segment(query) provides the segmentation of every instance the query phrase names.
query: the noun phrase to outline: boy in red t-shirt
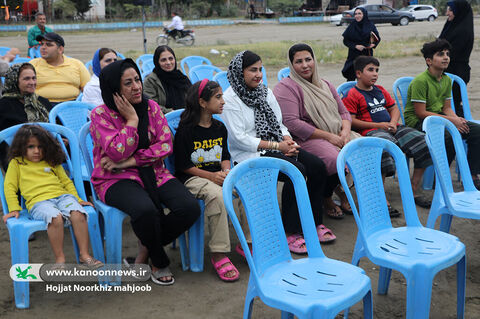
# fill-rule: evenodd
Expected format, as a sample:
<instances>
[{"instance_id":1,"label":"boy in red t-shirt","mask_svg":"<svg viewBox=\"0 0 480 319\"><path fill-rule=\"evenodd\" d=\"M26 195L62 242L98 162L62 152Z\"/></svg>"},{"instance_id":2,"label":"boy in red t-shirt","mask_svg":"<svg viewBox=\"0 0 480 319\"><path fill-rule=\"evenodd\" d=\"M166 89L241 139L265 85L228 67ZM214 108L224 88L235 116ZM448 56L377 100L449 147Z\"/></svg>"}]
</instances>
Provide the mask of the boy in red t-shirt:
<instances>
[{"instance_id":1,"label":"boy in red t-shirt","mask_svg":"<svg viewBox=\"0 0 480 319\"><path fill-rule=\"evenodd\" d=\"M355 87L351 89L343 100L344 104L349 111L352 117L352 128L364 136L372 136L386 139L391 141L401 148L404 153L409 157L413 157L414 161L414 168L411 180L416 204L425 208L430 208L431 202L424 197L417 194L418 187L423 176L426 167L432 165L432 161L424 138L425 134L413 128L398 124L400 113L389 93L382 87L375 84L378 78L379 62L376 58L369 56L359 56L354 62L354 68L357 79L357 83ZM393 158L389 155L382 158L382 171L386 177L394 174L395 170Z\"/></svg>"}]
</instances>

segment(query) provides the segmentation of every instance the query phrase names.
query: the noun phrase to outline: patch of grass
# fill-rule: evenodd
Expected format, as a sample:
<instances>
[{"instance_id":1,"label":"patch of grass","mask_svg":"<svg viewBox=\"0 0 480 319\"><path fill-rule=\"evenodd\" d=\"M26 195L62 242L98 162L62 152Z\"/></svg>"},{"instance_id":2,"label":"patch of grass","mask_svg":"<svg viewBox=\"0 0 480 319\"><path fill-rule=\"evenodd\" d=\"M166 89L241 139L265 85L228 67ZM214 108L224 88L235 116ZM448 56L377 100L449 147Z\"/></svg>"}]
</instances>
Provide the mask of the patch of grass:
<instances>
[{"instance_id":1,"label":"patch of grass","mask_svg":"<svg viewBox=\"0 0 480 319\"><path fill-rule=\"evenodd\" d=\"M196 55L207 57L214 65L225 68L237 53L244 50L250 50L256 53L262 57L263 64L268 67L282 67L287 65L287 55L288 49L296 42L292 41L266 42L261 42L245 44L223 44L219 40L216 45L187 47L174 47L178 61L187 56ZM390 58L421 55L420 49L424 43L436 39L433 34L422 37L413 37L404 39L389 41L382 41L375 51L375 56L379 58ZM348 49L340 42L335 43L318 40L319 41L303 41L313 47L318 63L340 63L346 60ZM129 56L137 57L143 53L140 52L129 51ZM222 53L219 54L213 54L209 52L213 48Z\"/></svg>"}]
</instances>

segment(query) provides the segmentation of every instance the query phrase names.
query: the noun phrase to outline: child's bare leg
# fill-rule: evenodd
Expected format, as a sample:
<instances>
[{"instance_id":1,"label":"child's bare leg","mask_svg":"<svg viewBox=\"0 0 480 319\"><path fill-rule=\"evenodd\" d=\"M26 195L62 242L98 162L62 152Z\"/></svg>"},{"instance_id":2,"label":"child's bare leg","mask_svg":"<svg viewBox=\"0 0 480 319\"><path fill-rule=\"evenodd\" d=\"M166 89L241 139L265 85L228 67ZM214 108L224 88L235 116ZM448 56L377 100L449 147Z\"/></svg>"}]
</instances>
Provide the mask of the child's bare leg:
<instances>
[{"instance_id":1,"label":"child's bare leg","mask_svg":"<svg viewBox=\"0 0 480 319\"><path fill-rule=\"evenodd\" d=\"M65 256L63 251L64 229L64 223L63 218L61 214L53 218L47 228L47 233L51 247L55 256L55 263L65 263Z\"/></svg>"},{"instance_id":2,"label":"child's bare leg","mask_svg":"<svg viewBox=\"0 0 480 319\"><path fill-rule=\"evenodd\" d=\"M88 225L86 220L86 216L82 213L78 211L71 211L70 216L70 220L72 224L79 249L80 255L80 261L84 261L91 257L88 252L89 239L88 234Z\"/></svg>"},{"instance_id":3,"label":"child's bare leg","mask_svg":"<svg viewBox=\"0 0 480 319\"><path fill-rule=\"evenodd\" d=\"M415 197L416 192L424 174L425 170L425 168L414 168L411 180L413 193Z\"/></svg>"}]
</instances>

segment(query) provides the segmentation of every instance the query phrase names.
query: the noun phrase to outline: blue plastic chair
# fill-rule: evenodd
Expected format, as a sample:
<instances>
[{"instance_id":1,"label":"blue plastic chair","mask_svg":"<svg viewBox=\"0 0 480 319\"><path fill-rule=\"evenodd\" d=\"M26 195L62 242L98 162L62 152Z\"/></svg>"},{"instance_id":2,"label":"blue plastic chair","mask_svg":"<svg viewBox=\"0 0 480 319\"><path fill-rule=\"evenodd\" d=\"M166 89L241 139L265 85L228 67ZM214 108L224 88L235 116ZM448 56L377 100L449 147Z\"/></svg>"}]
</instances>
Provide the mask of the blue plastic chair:
<instances>
[{"instance_id":1,"label":"blue plastic chair","mask_svg":"<svg viewBox=\"0 0 480 319\"><path fill-rule=\"evenodd\" d=\"M22 210L18 219L14 218L9 218L6 225L9 232L10 239L11 255L12 265L19 264L29 264L29 254L28 239L34 232L47 230L47 224L42 221L32 219L31 215L25 209ZM68 170L73 178L74 184L80 197L86 200L86 196L80 172L80 152L76 135L66 127L48 123L33 123L41 126L53 134L63 147L67 158L67 162ZM94 257L103 262L105 261L102 242L99 230L98 216L95 210L91 207L85 206L88 216L88 225L89 237ZM17 308L29 308L29 281L24 282L14 281L14 287L15 303ZM16 132L23 124L19 124L4 130L0 132L0 143L4 141L10 144ZM4 214L8 213L8 207L4 193L4 176L0 173L0 196ZM79 252L72 227L70 226L70 230L77 260L79 262ZM61 137L67 138L69 142L69 148L70 152L67 152Z\"/></svg>"},{"instance_id":2,"label":"blue plastic chair","mask_svg":"<svg viewBox=\"0 0 480 319\"><path fill-rule=\"evenodd\" d=\"M411 77L401 77L396 80L393 85L393 92L397 107L398 107L402 121L402 123L405 123L404 116L404 112L407 101L408 88L411 82L415 78ZM427 190L431 190L433 186L434 180L434 171L433 166L428 166L424 172L422 188Z\"/></svg>"},{"instance_id":3,"label":"blue plastic chair","mask_svg":"<svg viewBox=\"0 0 480 319\"><path fill-rule=\"evenodd\" d=\"M207 65L212 65L211 61L208 59L204 57L200 56L190 56L183 58L180 63L181 68L183 73L188 76L190 70L195 66L200 65L206 64ZM188 69L187 71L185 67L189 68Z\"/></svg>"},{"instance_id":4,"label":"blue plastic chair","mask_svg":"<svg viewBox=\"0 0 480 319\"><path fill-rule=\"evenodd\" d=\"M436 178L436 186L431 208L427 223L427 227L434 228L436 220L441 215L440 230L448 233L451 225L452 217L456 216L461 218L480 219L480 193L474 186L462 139L460 134L457 129L450 121L438 116L428 116L423 123L423 129L426 133L426 141L428 146L434 163ZM445 129L447 129L453 139L456 153L456 157L459 168L464 191L460 192L455 192L453 188L451 176L447 158L444 138L445 134Z\"/></svg>"},{"instance_id":5,"label":"blue plastic chair","mask_svg":"<svg viewBox=\"0 0 480 319\"><path fill-rule=\"evenodd\" d=\"M11 49L10 47L0 47L0 56L3 56L8 53Z\"/></svg>"},{"instance_id":6,"label":"blue plastic chair","mask_svg":"<svg viewBox=\"0 0 480 319\"><path fill-rule=\"evenodd\" d=\"M91 111L95 108L95 105L88 103L76 101L69 101L67 102L63 102L58 104L50 110L49 115L49 122L53 124L57 124L57 120L64 126L70 129L78 136L80 130L85 123L89 121L89 115ZM91 174L89 174L82 157L81 160L81 165L82 177L84 181L90 181Z\"/></svg>"},{"instance_id":7,"label":"blue plastic chair","mask_svg":"<svg viewBox=\"0 0 480 319\"><path fill-rule=\"evenodd\" d=\"M357 82L355 81L348 81L343 83L337 87L337 92L340 97L342 99L348 95L349 90L355 86Z\"/></svg>"},{"instance_id":8,"label":"blue plastic chair","mask_svg":"<svg viewBox=\"0 0 480 319\"><path fill-rule=\"evenodd\" d=\"M118 209L106 204L99 199L92 185L90 183L94 206L102 213L104 230L103 231L105 243L105 252L107 264L113 264L120 265L122 262L122 226L124 219L129 216ZM90 126L90 122L87 122L81 129L79 134L80 146L86 165L88 174L91 176L93 169L93 159L92 155L93 149L93 143L89 130ZM183 271L188 269L188 257L185 241L180 247ZM109 278L109 285L121 285L121 277L117 276L113 276Z\"/></svg>"},{"instance_id":9,"label":"blue plastic chair","mask_svg":"<svg viewBox=\"0 0 480 319\"><path fill-rule=\"evenodd\" d=\"M290 69L287 67L284 68L278 71L277 76L277 78L279 82L284 78L288 77L290 73Z\"/></svg>"},{"instance_id":10,"label":"blue plastic chair","mask_svg":"<svg viewBox=\"0 0 480 319\"><path fill-rule=\"evenodd\" d=\"M92 60L90 60L86 62L85 65L85 66L90 73L91 74L93 74Z\"/></svg>"},{"instance_id":11,"label":"blue plastic chair","mask_svg":"<svg viewBox=\"0 0 480 319\"><path fill-rule=\"evenodd\" d=\"M266 86L268 87L267 74L266 69L263 65L262 68L262 83Z\"/></svg>"},{"instance_id":12,"label":"blue plastic chair","mask_svg":"<svg viewBox=\"0 0 480 319\"><path fill-rule=\"evenodd\" d=\"M214 80L213 79L215 74L222 72L223 71L219 68L215 66L211 65L198 65L193 67L192 67L189 72L189 76L191 83L195 83L204 79Z\"/></svg>"},{"instance_id":13,"label":"blue plastic chair","mask_svg":"<svg viewBox=\"0 0 480 319\"><path fill-rule=\"evenodd\" d=\"M202 200L198 200L201 210L201 215L197 221L192 225L188 232L188 245L190 269L194 272L202 272L204 267L204 203ZM170 129L173 135L175 135L180 121L180 116L185 110L181 109L170 112L165 115ZM174 156L172 153L165 161L167 169L173 174L175 174ZM185 234L183 234L179 237L180 241L180 249L186 243Z\"/></svg>"},{"instance_id":14,"label":"blue plastic chair","mask_svg":"<svg viewBox=\"0 0 480 319\"><path fill-rule=\"evenodd\" d=\"M116 50L117 57L118 57L123 60L124 59L126 58L123 54L117 51Z\"/></svg>"},{"instance_id":15,"label":"blue plastic chair","mask_svg":"<svg viewBox=\"0 0 480 319\"><path fill-rule=\"evenodd\" d=\"M140 69L142 74L142 78L144 78L153 71L153 70L155 66L153 62L153 60L149 60L151 61L145 61L142 65L141 69Z\"/></svg>"},{"instance_id":16,"label":"blue plastic chair","mask_svg":"<svg viewBox=\"0 0 480 319\"><path fill-rule=\"evenodd\" d=\"M218 72L213 78L213 81L215 81L219 83L221 87L223 92L225 92L230 86L230 84L227 77L227 71L220 71L222 72Z\"/></svg>"},{"instance_id":17,"label":"blue plastic chair","mask_svg":"<svg viewBox=\"0 0 480 319\"><path fill-rule=\"evenodd\" d=\"M254 299L257 295L266 305L282 310L282 318L293 318L293 314L299 318L334 318L340 311L345 310L345 319L348 315L348 308L363 299L364 307L364 318L372 318L372 301L370 280L360 268L343 262L327 258L321 249L313 218L304 177L295 166L283 160L267 157L259 157L242 162L234 167L225 180L223 186L224 203L239 239L250 269L250 276L245 301L243 318L250 318ZM303 233L308 251L308 258L292 259L286 239L277 197L277 183L279 171L288 176L293 182L302 225ZM244 206L252 238L253 257L232 204L234 189L237 192Z\"/></svg>"},{"instance_id":18,"label":"blue plastic chair","mask_svg":"<svg viewBox=\"0 0 480 319\"><path fill-rule=\"evenodd\" d=\"M83 92L80 92L80 93L75 100L77 102L82 102L83 96Z\"/></svg>"},{"instance_id":19,"label":"blue plastic chair","mask_svg":"<svg viewBox=\"0 0 480 319\"><path fill-rule=\"evenodd\" d=\"M446 233L423 227L418 219L407 165L404 153L393 143L387 140L373 137L364 137L350 142L342 149L337 158L337 169L339 177L353 211L354 217L358 227L358 234L351 264L358 265L361 257L367 257L372 262L380 266L378 289L379 294L387 294L392 269L397 270L405 276L407 288L407 300L406 319L412 319L429 318L429 314L433 279L437 272L452 265L457 264L457 318L464 318L465 292L465 274L466 270L465 247L456 237ZM383 150L389 152L395 160L406 226L393 228L388 211L381 171L381 159ZM345 175L345 168L346 164L352 174L358 201L358 209L348 186Z\"/></svg>"},{"instance_id":20,"label":"blue plastic chair","mask_svg":"<svg viewBox=\"0 0 480 319\"><path fill-rule=\"evenodd\" d=\"M146 62L149 61L153 61L154 54L144 54L142 55L141 55L136 59L136 63L139 68L141 69L142 65Z\"/></svg>"},{"instance_id":21,"label":"blue plastic chair","mask_svg":"<svg viewBox=\"0 0 480 319\"><path fill-rule=\"evenodd\" d=\"M17 57L9 64L12 65L20 63L27 63L31 61L33 59L26 57Z\"/></svg>"},{"instance_id":22,"label":"blue plastic chair","mask_svg":"<svg viewBox=\"0 0 480 319\"><path fill-rule=\"evenodd\" d=\"M40 46L36 47L33 47L29 48L28 53L28 54L32 59L36 58L40 58L41 56L40 50Z\"/></svg>"},{"instance_id":23,"label":"blue plastic chair","mask_svg":"<svg viewBox=\"0 0 480 319\"><path fill-rule=\"evenodd\" d=\"M456 75L450 73L446 73L452 80L452 87L454 82L455 82L459 85L461 93L462 101L462 105L465 119L476 123L480 123L480 121L476 120L474 120L471 114L467 89L466 83L463 80L463 79ZM453 110L455 110L454 100L452 97L451 101L451 105Z\"/></svg>"}]
</instances>

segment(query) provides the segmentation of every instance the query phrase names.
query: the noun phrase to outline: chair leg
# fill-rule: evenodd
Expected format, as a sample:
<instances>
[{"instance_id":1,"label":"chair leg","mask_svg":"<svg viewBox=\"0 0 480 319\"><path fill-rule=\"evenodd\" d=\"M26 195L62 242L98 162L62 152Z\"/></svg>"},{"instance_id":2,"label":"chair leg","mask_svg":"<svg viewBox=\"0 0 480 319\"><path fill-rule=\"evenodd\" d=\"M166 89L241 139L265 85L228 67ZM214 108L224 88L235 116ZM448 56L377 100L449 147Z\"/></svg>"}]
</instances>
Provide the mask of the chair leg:
<instances>
[{"instance_id":1,"label":"chair leg","mask_svg":"<svg viewBox=\"0 0 480 319\"><path fill-rule=\"evenodd\" d=\"M406 319L429 319L429 314L431 299L432 286L433 282L433 277L430 270L424 269L418 269L413 275L413 276L407 279L407 300Z\"/></svg>"},{"instance_id":2,"label":"chair leg","mask_svg":"<svg viewBox=\"0 0 480 319\"><path fill-rule=\"evenodd\" d=\"M369 319L373 319L373 309L372 294L371 290L364 296L363 301L363 307L364 317L362 318ZM345 319L348 319L346 318L348 317L344 316Z\"/></svg>"},{"instance_id":3,"label":"chair leg","mask_svg":"<svg viewBox=\"0 0 480 319\"><path fill-rule=\"evenodd\" d=\"M365 253L363 245L359 236L357 236L356 244L355 245L354 252L352 258L352 265L358 266L359 264L360 259L365 255Z\"/></svg>"},{"instance_id":4,"label":"chair leg","mask_svg":"<svg viewBox=\"0 0 480 319\"><path fill-rule=\"evenodd\" d=\"M191 271L196 272L202 272L204 268L204 213L204 206L203 201L199 201L201 209L201 214L197 221L193 224L188 233L189 239L188 248L189 246L190 263L190 267Z\"/></svg>"},{"instance_id":5,"label":"chair leg","mask_svg":"<svg viewBox=\"0 0 480 319\"><path fill-rule=\"evenodd\" d=\"M378 294L383 295L387 294L389 286L391 275L392 270L388 268L384 267L380 267L378 285Z\"/></svg>"},{"instance_id":6,"label":"chair leg","mask_svg":"<svg viewBox=\"0 0 480 319\"><path fill-rule=\"evenodd\" d=\"M452 215L450 214L443 214L441 218L440 228L439 230L448 234L451 226L452 219Z\"/></svg>"},{"instance_id":7,"label":"chair leg","mask_svg":"<svg viewBox=\"0 0 480 319\"><path fill-rule=\"evenodd\" d=\"M98 260L105 262L105 256L103 246L102 236L100 230L101 230L99 222L99 213L98 213L92 209L92 213L90 215L89 213L88 227L90 243L91 244L93 256ZM86 207L87 211L91 208Z\"/></svg>"},{"instance_id":8,"label":"chair leg","mask_svg":"<svg viewBox=\"0 0 480 319\"><path fill-rule=\"evenodd\" d=\"M106 256L106 260L107 264L113 264L120 265L122 262L121 258L122 254L122 224L126 215L115 212L107 212L109 213L104 215L105 221L105 238ZM121 276L109 277L109 285L121 285Z\"/></svg>"},{"instance_id":9,"label":"chair leg","mask_svg":"<svg viewBox=\"0 0 480 319\"><path fill-rule=\"evenodd\" d=\"M24 228L20 227L16 229L10 229L10 235L11 255L12 265L19 264L29 264L29 254L28 239L32 232L26 232ZM14 290L15 302L17 308L22 309L29 308L29 282L21 282L13 281Z\"/></svg>"},{"instance_id":10,"label":"chair leg","mask_svg":"<svg viewBox=\"0 0 480 319\"><path fill-rule=\"evenodd\" d=\"M464 256L457 264L457 319L463 319L464 317L465 303L465 296L466 274L466 257Z\"/></svg>"},{"instance_id":11,"label":"chair leg","mask_svg":"<svg viewBox=\"0 0 480 319\"><path fill-rule=\"evenodd\" d=\"M189 270L190 266L190 262L189 257L188 250L187 246L185 233L184 233L178 237L180 252L182 264L182 270L185 271Z\"/></svg>"},{"instance_id":12,"label":"chair leg","mask_svg":"<svg viewBox=\"0 0 480 319\"><path fill-rule=\"evenodd\" d=\"M244 308L243 319L250 319L251 317L254 299L256 295L255 292L256 289L252 276L250 276L246 295L245 300Z\"/></svg>"},{"instance_id":13,"label":"chair leg","mask_svg":"<svg viewBox=\"0 0 480 319\"><path fill-rule=\"evenodd\" d=\"M435 173L434 175L434 170L433 166L430 166L426 168L426 169L423 176L423 189L427 190L431 190L433 187L434 179Z\"/></svg>"},{"instance_id":14,"label":"chair leg","mask_svg":"<svg viewBox=\"0 0 480 319\"><path fill-rule=\"evenodd\" d=\"M72 243L74 250L76 258L77 263L79 263L80 262L79 257L79 249L78 245L74 232L72 225L71 225L68 227L71 235Z\"/></svg>"}]
</instances>

